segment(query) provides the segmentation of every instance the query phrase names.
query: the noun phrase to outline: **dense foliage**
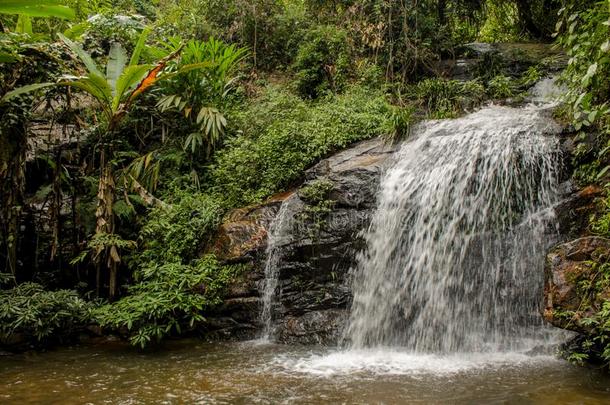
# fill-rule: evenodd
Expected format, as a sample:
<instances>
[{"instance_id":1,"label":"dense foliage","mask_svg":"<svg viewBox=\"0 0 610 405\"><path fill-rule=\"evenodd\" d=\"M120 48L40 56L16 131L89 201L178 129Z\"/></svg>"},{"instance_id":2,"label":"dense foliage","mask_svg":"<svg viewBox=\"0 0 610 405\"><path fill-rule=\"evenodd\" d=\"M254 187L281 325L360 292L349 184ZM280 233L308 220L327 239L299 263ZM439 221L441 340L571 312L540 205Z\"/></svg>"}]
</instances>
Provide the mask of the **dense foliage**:
<instances>
[{"instance_id":1,"label":"dense foliage","mask_svg":"<svg viewBox=\"0 0 610 405\"><path fill-rule=\"evenodd\" d=\"M233 120L240 127L241 134L227 141L227 148L219 152L211 173L212 190L221 195L230 207L259 201L275 192L283 190L297 180L307 168L321 158L354 142L383 134L387 129L388 106L383 95L362 87L352 87L341 95L332 95L313 103L302 100L297 96L272 86L261 97L254 100L244 109L234 113Z\"/></svg>"},{"instance_id":2,"label":"dense foliage","mask_svg":"<svg viewBox=\"0 0 610 405\"><path fill-rule=\"evenodd\" d=\"M65 338L70 338L87 324L89 320L90 305L86 302L74 291L67 290L53 291L47 291L40 284L32 283L23 283L18 286L8 290L0 290L0 342L6 344L13 341L37 345L41 345L50 341Z\"/></svg>"},{"instance_id":3,"label":"dense foliage","mask_svg":"<svg viewBox=\"0 0 610 405\"><path fill-rule=\"evenodd\" d=\"M563 80L569 90L563 112L567 120L571 122L577 132L577 144L574 155L574 163L576 167L575 179L584 185L594 183L601 185L608 192L610 173L610 77L610 1L586 2L568 1L560 13L560 19L557 24L559 35L559 42L565 49L570 59L563 75ZM570 358L578 362L589 360L601 361L606 367L610 367L610 302L606 292L610 290L610 257L606 253L599 255L590 265L592 270L584 273L576 282L579 289L579 297L582 301L582 310L574 314L563 314L589 332L572 349ZM600 202L599 212L591 217L590 230L594 234L610 238L610 198L606 197Z\"/></svg>"},{"instance_id":4,"label":"dense foliage","mask_svg":"<svg viewBox=\"0 0 610 405\"><path fill-rule=\"evenodd\" d=\"M544 74L545 65L539 59L518 70L508 69L492 54L481 55L472 80L449 80L445 62L471 56L461 45L480 39L488 42L549 39L557 20L558 0L433 0L404 1L380 0L176 0L157 2L135 0L15 1L0 10L0 273L10 274L16 285L0 293L0 330L4 341L18 335L36 342L74 332L90 321L143 347L166 337L206 328L205 315L222 301L223 292L242 269L219 262L209 249L222 218L231 209L261 201L298 183L307 169L323 158L358 141L378 136L394 140L407 136L418 118L453 118L489 100L517 97ZM572 58L563 78L570 88L569 115L577 130L594 129L599 135L594 146L584 142L578 155L582 181L602 181L606 176L608 131L608 4L571 1L559 14L560 43ZM314 214L326 214L334 203L327 198L329 184L315 183L302 191Z\"/></svg>"}]
</instances>

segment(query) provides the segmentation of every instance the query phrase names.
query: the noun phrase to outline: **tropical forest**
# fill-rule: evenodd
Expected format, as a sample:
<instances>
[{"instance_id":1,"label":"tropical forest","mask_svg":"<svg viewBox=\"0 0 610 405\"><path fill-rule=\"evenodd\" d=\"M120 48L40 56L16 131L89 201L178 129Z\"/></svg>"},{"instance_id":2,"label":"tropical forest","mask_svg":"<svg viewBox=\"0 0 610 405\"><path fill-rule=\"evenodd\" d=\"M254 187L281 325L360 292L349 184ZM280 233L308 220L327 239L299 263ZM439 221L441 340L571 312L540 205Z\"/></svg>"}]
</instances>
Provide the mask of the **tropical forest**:
<instances>
[{"instance_id":1,"label":"tropical forest","mask_svg":"<svg viewBox=\"0 0 610 405\"><path fill-rule=\"evenodd\" d=\"M0 0L0 402L7 404L413 404L531 403L602 404L610 402L610 0Z\"/></svg>"}]
</instances>

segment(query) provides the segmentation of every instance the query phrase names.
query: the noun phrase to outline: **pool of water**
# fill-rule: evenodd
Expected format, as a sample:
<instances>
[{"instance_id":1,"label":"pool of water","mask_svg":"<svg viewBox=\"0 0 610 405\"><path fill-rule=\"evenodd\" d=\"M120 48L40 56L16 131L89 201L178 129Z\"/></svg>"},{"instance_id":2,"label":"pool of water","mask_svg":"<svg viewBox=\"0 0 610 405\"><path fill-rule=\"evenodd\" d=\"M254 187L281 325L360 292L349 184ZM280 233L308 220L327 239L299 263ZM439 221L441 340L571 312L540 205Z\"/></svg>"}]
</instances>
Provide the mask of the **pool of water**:
<instances>
[{"instance_id":1,"label":"pool of water","mask_svg":"<svg viewBox=\"0 0 610 405\"><path fill-rule=\"evenodd\" d=\"M120 344L87 345L36 353L0 357L0 404L27 404L32 403L61 404L216 403L259 404L274 403L382 403L387 404L414 403L593 404L610 403L610 377L596 370L577 367L548 355L531 356L517 353L446 356L425 356L390 350L346 351L316 347L298 347L262 344L256 342L209 344L193 340L184 340L167 344L161 351L142 353Z\"/></svg>"}]
</instances>

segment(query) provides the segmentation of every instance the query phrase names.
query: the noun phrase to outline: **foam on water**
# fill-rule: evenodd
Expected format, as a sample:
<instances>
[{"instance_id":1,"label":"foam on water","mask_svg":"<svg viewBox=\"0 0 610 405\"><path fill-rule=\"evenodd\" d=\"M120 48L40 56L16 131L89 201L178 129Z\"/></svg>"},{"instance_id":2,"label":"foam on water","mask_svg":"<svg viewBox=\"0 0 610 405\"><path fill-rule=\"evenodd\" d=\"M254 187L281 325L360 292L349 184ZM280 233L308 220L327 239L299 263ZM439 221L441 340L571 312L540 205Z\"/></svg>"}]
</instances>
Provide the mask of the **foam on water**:
<instances>
[{"instance_id":1,"label":"foam on water","mask_svg":"<svg viewBox=\"0 0 610 405\"><path fill-rule=\"evenodd\" d=\"M428 375L448 375L487 369L496 369L534 366L546 363L559 362L554 356L541 355L531 356L527 354L515 352L499 353L465 353L450 355L422 354L418 353L398 351L390 349L369 349L367 350L354 350L338 351L327 355L313 354L302 358L278 357L274 360L273 365L276 370L322 376L345 375L407 375L411 376Z\"/></svg>"}]
</instances>

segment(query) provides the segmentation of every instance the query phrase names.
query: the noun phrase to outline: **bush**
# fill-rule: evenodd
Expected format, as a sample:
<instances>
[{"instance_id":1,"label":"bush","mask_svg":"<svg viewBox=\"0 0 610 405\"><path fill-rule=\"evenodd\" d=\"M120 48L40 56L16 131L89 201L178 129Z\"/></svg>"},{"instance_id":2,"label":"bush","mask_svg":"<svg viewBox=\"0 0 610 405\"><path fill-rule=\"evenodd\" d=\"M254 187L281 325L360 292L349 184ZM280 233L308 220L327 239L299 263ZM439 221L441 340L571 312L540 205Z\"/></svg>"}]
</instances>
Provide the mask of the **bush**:
<instances>
[{"instance_id":1,"label":"bush","mask_svg":"<svg viewBox=\"0 0 610 405\"><path fill-rule=\"evenodd\" d=\"M156 7L160 10L157 24L170 33L179 34L185 37L193 37L200 40L213 36L249 49L252 57L248 59L256 69L271 70L282 69L290 65L303 37L303 32L310 23L303 6L297 2L282 2L275 0L178 0L174 2L163 2Z\"/></svg>"},{"instance_id":2,"label":"bush","mask_svg":"<svg viewBox=\"0 0 610 405\"><path fill-rule=\"evenodd\" d=\"M128 54L131 54L141 32L145 26L145 20L140 16L136 16L105 14L96 14L87 20L86 27L82 36L83 47L94 57L106 57L113 42L119 42L126 50Z\"/></svg>"},{"instance_id":3,"label":"bush","mask_svg":"<svg viewBox=\"0 0 610 405\"><path fill-rule=\"evenodd\" d=\"M507 98L514 96L516 90L516 86L511 78L503 75L498 75L489 81L487 91L490 97L497 99Z\"/></svg>"},{"instance_id":4,"label":"bush","mask_svg":"<svg viewBox=\"0 0 610 405\"><path fill-rule=\"evenodd\" d=\"M309 103L272 86L261 99L256 100L244 110L234 115L233 119L239 123L242 133L229 141L226 148L218 153L216 161L210 173L211 191L218 194L230 208L256 202L272 194L283 190L301 177L306 169L320 159L357 141L384 134L388 129L389 106L382 94L363 87L353 87L342 96L332 96L314 103Z\"/></svg>"},{"instance_id":5,"label":"bush","mask_svg":"<svg viewBox=\"0 0 610 405\"><path fill-rule=\"evenodd\" d=\"M576 166L574 177L582 184L601 182L607 187L610 164L608 155L610 134L610 112L608 105L610 98L610 41L608 37L608 23L610 12L607 2L584 2L571 0L565 2L565 6L561 11L557 28L560 32L558 43L565 48L570 60L562 76L563 83L567 85L566 106L564 112L578 133L576 139L578 143L573 154L574 162ZM568 358L578 363L586 361L601 361L606 368L610 368L610 302L607 298L607 292L610 288L610 266L606 252L601 252L605 256L590 263L590 271L577 275L578 297L582 301L578 312L565 314L572 320L588 332L583 335L575 346L569 348L572 352ZM593 233L605 237L610 237L610 196L602 200L600 211L591 218L590 228Z\"/></svg>"},{"instance_id":6,"label":"bush","mask_svg":"<svg viewBox=\"0 0 610 405\"><path fill-rule=\"evenodd\" d=\"M407 106L402 108L398 107L394 107L390 118L390 130L386 135L386 139L391 142L397 142L405 139L410 135L411 129L416 120L415 113L415 108L412 106Z\"/></svg>"},{"instance_id":7,"label":"bush","mask_svg":"<svg viewBox=\"0 0 610 405\"><path fill-rule=\"evenodd\" d=\"M153 209L148 216L148 220L142 228L140 234L141 251L132 258L133 262L147 266L152 264L161 265L169 262L188 263L195 258L200 250L216 229L222 217L222 212L219 202L210 197L199 193L178 192L175 203L169 207Z\"/></svg>"},{"instance_id":8,"label":"bush","mask_svg":"<svg viewBox=\"0 0 610 405\"><path fill-rule=\"evenodd\" d=\"M94 311L94 319L103 327L128 336L131 343L143 347L152 342L157 342L174 333L180 334L195 327L204 321L202 312L220 303L224 288L240 268L221 266L213 256L197 258L218 225L222 215L219 203L207 195L175 190L176 200L172 206L152 210L140 232L141 250L130 259L134 270L134 283L128 290L129 294L116 302L103 305Z\"/></svg>"},{"instance_id":9,"label":"bush","mask_svg":"<svg viewBox=\"0 0 610 405\"><path fill-rule=\"evenodd\" d=\"M410 88L411 97L419 101L420 105L425 109L429 117L438 119L455 117L468 108L479 105L483 100L485 96L485 89L481 84L475 81L463 82L454 80L432 79L425 79Z\"/></svg>"},{"instance_id":10,"label":"bush","mask_svg":"<svg viewBox=\"0 0 610 405\"><path fill-rule=\"evenodd\" d=\"M350 64L350 56L347 44L347 33L334 26L320 26L308 32L304 41L299 48L293 68L295 71L297 92L303 97L314 99L330 91L334 93L342 90L345 85Z\"/></svg>"},{"instance_id":11,"label":"bush","mask_svg":"<svg viewBox=\"0 0 610 405\"><path fill-rule=\"evenodd\" d=\"M41 285L34 283L24 283L12 289L0 291L0 343L9 344L15 340L22 341L36 345L48 343L53 340L60 340L71 337L83 327L89 320L89 305L79 297L77 293L71 290L45 291Z\"/></svg>"},{"instance_id":12,"label":"bush","mask_svg":"<svg viewBox=\"0 0 610 405\"><path fill-rule=\"evenodd\" d=\"M202 312L222 303L222 292L239 270L239 267L220 266L213 256L207 256L202 259L194 261L192 265L185 265L178 262L151 265L140 269L136 274L138 282L130 288L130 294L115 303L104 305L94 311L94 318L102 327L118 331L128 336L131 344L143 348L153 342L158 342L174 333L180 334L193 329L205 320Z\"/></svg>"},{"instance_id":13,"label":"bush","mask_svg":"<svg viewBox=\"0 0 610 405\"><path fill-rule=\"evenodd\" d=\"M559 37L559 43L566 48L566 53L571 59L562 76L563 81L568 87L567 101L569 104L575 127L579 131L582 127L597 126L610 132L610 124L608 104L610 91L610 41L608 37L608 20L610 20L610 10L605 2L600 2L583 9L579 2L569 2L568 7L564 8L558 27L566 30Z\"/></svg>"}]
</instances>

